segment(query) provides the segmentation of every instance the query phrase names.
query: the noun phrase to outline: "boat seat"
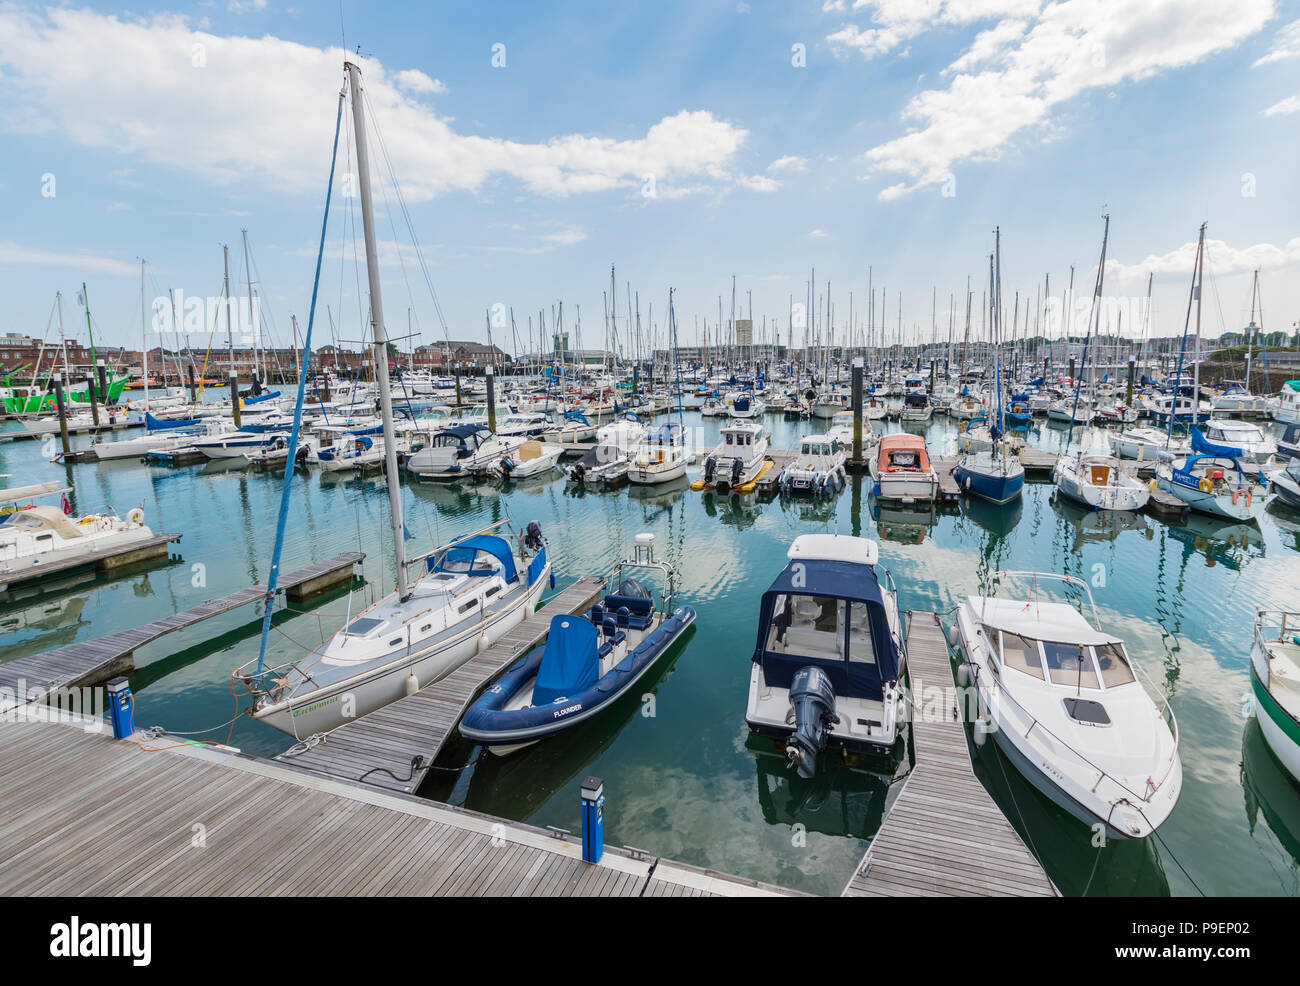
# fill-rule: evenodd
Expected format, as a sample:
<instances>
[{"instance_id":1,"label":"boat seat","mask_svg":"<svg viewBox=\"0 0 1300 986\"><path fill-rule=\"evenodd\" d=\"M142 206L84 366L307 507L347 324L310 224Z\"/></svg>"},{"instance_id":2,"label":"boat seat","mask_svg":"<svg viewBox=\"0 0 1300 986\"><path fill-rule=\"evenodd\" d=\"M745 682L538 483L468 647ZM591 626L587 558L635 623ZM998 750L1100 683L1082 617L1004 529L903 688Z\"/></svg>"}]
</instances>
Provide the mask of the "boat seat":
<instances>
[{"instance_id":1,"label":"boat seat","mask_svg":"<svg viewBox=\"0 0 1300 986\"><path fill-rule=\"evenodd\" d=\"M839 659L841 655L836 644L836 634L811 628L791 626L785 637L786 646L789 653L812 657Z\"/></svg>"},{"instance_id":2,"label":"boat seat","mask_svg":"<svg viewBox=\"0 0 1300 986\"><path fill-rule=\"evenodd\" d=\"M605 637L612 638L618 631L618 625L617 620L614 616L606 615L601 628Z\"/></svg>"},{"instance_id":3,"label":"boat seat","mask_svg":"<svg viewBox=\"0 0 1300 986\"><path fill-rule=\"evenodd\" d=\"M1102 486L1107 485L1109 481L1110 467L1106 465L1099 465L1095 464L1090 466L1090 470L1091 484L1095 486Z\"/></svg>"},{"instance_id":4,"label":"boat seat","mask_svg":"<svg viewBox=\"0 0 1300 986\"><path fill-rule=\"evenodd\" d=\"M612 651L614 646L612 642L607 642L600 646L597 653L598 659L603 659L609 655Z\"/></svg>"},{"instance_id":5,"label":"boat seat","mask_svg":"<svg viewBox=\"0 0 1300 986\"><path fill-rule=\"evenodd\" d=\"M603 625L604 617L604 610L601 605L595 604L590 609L588 613L589 618L593 624L599 628Z\"/></svg>"}]
</instances>

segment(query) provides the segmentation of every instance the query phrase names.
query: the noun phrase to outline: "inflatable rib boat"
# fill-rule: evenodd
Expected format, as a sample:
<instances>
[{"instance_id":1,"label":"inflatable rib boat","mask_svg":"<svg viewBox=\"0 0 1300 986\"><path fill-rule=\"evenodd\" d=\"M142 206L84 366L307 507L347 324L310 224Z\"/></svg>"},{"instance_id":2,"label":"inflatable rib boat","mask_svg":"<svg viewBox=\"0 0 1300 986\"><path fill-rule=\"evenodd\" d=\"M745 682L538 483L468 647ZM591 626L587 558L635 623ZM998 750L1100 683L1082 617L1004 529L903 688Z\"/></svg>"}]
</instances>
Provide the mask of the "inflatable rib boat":
<instances>
[{"instance_id":1,"label":"inflatable rib boat","mask_svg":"<svg viewBox=\"0 0 1300 986\"><path fill-rule=\"evenodd\" d=\"M674 572L669 564L654 561L653 534L638 534L634 556L617 565L616 589L583 615L559 615L552 619L547 639L514 664L466 712L459 727L460 734L502 756L578 725L616 702L646 674L695 620L695 610L689 606L672 607ZM636 579L623 579L625 568L654 569L664 574L666 581L660 607L656 610L652 592Z\"/></svg>"}]
</instances>

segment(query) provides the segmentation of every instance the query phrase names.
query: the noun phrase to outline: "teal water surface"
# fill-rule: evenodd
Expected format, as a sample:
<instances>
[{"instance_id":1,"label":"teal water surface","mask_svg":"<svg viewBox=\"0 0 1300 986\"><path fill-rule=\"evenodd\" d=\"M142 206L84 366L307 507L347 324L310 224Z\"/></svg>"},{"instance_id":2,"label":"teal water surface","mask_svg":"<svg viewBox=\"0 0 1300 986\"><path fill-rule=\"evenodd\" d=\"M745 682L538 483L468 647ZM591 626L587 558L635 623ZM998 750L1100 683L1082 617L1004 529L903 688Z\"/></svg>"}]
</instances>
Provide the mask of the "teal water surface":
<instances>
[{"instance_id":1,"label":"teal water surface","mask_svg":"<svg viewBox=\"0 0 1300 986\"><path fill-rule=\"evenodd\" d=\"M581 574L608 574L639 531L651 531L679 576L678 599L698 609L697 626L635 694L576 732L505 759L482 759L465 743L448 748L422 793L508 818L577 830L579 781L590 773L605 779L607 840L715 869L821 893L838 893L862 855L909 762L846 764L828 757L814 781L794 780L771 747L749 737L743 714L760 594L783 566L788 543L801 532L834 531L876 538L898 584L901 608L950 613L960 595L977 592L995 569L1065 572L1090 580L1105 628L1125 638L1130 653L1168 698L1179 720L1185 780L1179 805L1155 840L1094 847L1090 830L1049 803L988 745L975 758L979 775L1066 894L1296 894L1300 886L1300 794L1272 757L1250 717L1248 659L1255 608L1298 607L1300 516L1274 504L1260 526L1226 527L1203 518L1171 523L1142 515L1105 518L1056 501L1050 484L1030 482L1021 502L999 508L977 502L939 511L880 509L859 479L830 502L720 497L685 487L568 492L560 475L515 483L405 484L403 494L415 551L509 516L516 527L538 519L550 542L560 585ZM110 579L72 578L0 604L0 661L131 627L266 579L273 540L281 476L215 464L169 469L129 462L59 466L47 462L48 444L18 440L0 444L6 486L55 479L73 484L77 510L142 506L153 529L183 533L175 560ZM236 712L229 672L257 655L258 612L250 608L158 641L137 656L137 723L196 733L266 756L281 753L293 740ZM393 587L392 549L383 481L339 479L297 472L282 571L353 549L366 552L365 585L277 617L267 661L292 660L336 630L347 615ZM810 425L767 415L774 448L791 448ZM943 417L925 429L932 454L951 454L955 428ZM1030 443L1051 451L1064 446L1066 430L1040 423L1030 431ZM711 441L721 422L686 414L686 426ZM1102 445L1102 433L1087 429L1082 440Z\"/></svg>"}]
</instances>

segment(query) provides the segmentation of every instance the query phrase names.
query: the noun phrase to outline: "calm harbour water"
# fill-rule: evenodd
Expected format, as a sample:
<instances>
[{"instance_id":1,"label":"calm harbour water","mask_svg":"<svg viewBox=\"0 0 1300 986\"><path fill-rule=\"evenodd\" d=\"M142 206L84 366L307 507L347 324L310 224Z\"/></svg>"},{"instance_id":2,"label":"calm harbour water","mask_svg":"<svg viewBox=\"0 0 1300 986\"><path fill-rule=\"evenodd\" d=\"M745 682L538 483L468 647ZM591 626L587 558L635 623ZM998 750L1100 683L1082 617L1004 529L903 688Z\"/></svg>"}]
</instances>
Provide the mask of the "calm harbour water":
<instances>
[{"instance_id":1,"label":"calm harbour water","mask_svg":"<svg viewBox=\"0 0 1300 986\"><path fill-rule=\"evenodd\" d=\"M447 749L422 793L504 817L578 830L578 783L590 773L606 781L606 840L703 866L821 893L838 893L864 851L907 764L851 767L828 757L816 780L793 780L780 756L748 735L743 712L760 595L783 566L788 545L800 532L835 531L876 538L899 587L901 608L947 612L995 569L1033 569L1105 579L1093 590L1105 627L1126 639L1130 653L1168 697L1180 723L1184 786L1178 806L1156 840L1093 848L1090 831L1042 797L987 745L976 757L976 770L1066 894L1298 894L1300 885L1300 795L1268 751L1249 712L1248 660L1255 607L1295 608L1300 556L1300 515L1274 504L1259 527L1225 527L1202 518L1174 524L1142 515L1106 519L1057 502L1048 483L1027 484L1022 502L999 508L978 502L937 512L879 510L860 479L830 502L721 498L684 487L573 493L557 478L519 483L404 484L413 551L509 516L516 528L537 519L551 543L559 585L581 574L609 574L639 531L651 531L679 576L678 599L697 607L697 625L644 690L578 731L505 759L489 758L461 770L474 754L465 743ZM274 536L281 476L215 464L168 469L127 462L56 466L38 441L0 442L4 486L60 479L74 485L78 512L110 504L121 514L140 504L153 530L183 533L175 561L109 580L69 579L28 597L0 603L0 661L135 626L266 579ZM296 475L282 571L356 548L366 552L365 586L277 618L267 661L291 660L333 632L347 615L394 585L385 490L382 480L339 480L299 471ZM136 722L225 741L234 710L229 671L257 656L259 619L252 607L163 639L137 655ZM283 752L290 740L242 715L230 733L233 745L262 756ZM767 415L774 448L791 448L811 426ZM939 417L926 430L931 454L951 454L954 424ZM1041 422L1030 429L1029 443L1051 451L1064 446L1065 430ZM686 427L712 440L721 422L687 413ZM1083 442L1103 445L1102 433L1089 429Z\"/></svg>"}]
</instances>

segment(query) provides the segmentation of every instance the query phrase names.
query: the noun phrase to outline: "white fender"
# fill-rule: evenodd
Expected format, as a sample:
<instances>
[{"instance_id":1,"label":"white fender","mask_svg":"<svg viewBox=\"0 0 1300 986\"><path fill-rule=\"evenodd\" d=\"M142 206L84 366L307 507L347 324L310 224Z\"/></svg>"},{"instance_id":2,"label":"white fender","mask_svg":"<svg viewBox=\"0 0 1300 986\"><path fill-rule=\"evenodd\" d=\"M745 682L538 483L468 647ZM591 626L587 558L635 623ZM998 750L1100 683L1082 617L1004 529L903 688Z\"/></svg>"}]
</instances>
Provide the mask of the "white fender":
<instances>
[{"instance_id":1,"label":"white fender","mask_svg":"<svg viewBox=\"0 0 1300 986\"><path fill-rule=\"evenodd\" d=\"M973 736L974 742L977 747L982 747L987 740L989 729L984 719L980 718L975 721L973 725Z\"/></svg>"}]
</instances>

